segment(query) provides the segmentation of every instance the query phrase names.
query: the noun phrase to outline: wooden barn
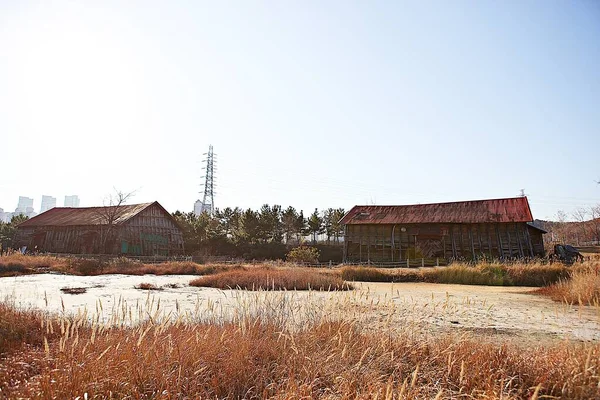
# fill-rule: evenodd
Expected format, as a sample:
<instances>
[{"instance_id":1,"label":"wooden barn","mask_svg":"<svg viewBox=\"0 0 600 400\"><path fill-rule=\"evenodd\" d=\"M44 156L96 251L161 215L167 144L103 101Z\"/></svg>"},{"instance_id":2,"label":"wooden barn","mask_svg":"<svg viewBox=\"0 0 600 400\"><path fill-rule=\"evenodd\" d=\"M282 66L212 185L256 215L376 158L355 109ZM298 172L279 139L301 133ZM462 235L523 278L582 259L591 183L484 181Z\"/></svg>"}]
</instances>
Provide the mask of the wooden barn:
<instances>
[{"instance_id":1,"label":"wooden barn","mask_svg":"<svg viewBox=\"0 0 600 400\"><path fill-rule=\"evenodd\" d=\"M53 208L18 225L16 239L17 247L27 246L29 250L36 250L54 253L93 254L150 255L170 256L182 254L184 250L182 232L175 220L158 202L140 204L103 207L73 208Z\"/></svg>"},{"instance_id":2,"label":"wooden barn","mask_svg":"<svg viewBox=\"0 0 600 400\"><path fill-rule=\"evenodd\" d=\"M542 235L546 232L532 225L533 217L526 197L429 204L391 206L354 206L340 221L345 227L344 258L345 262L401 262L407 259L462 259L471 260L482 257L503 258L518 258L544 256L544 251Z\"/></svg>"}]
</instances>

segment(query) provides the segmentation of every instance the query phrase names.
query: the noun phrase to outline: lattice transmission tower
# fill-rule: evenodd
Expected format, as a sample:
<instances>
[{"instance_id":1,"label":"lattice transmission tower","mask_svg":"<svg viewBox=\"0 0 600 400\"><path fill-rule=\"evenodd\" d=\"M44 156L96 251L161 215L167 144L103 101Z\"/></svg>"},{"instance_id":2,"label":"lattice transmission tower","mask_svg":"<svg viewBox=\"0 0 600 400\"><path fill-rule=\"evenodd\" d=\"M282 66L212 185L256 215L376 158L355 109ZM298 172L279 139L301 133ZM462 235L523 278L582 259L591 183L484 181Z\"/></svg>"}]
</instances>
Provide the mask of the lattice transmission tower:
<instances>
[{"instance_id":1,"label":"lattice transmission tower","mask_svg":"<svg viewBox=\"0 0 600 400\"><path fill-rule=\"evenodd\" d=\"M208 153L203 154L207 158L202 162L206 162L206 166L202 168L205 169L205 175L202 177L205 178L204 187L204 191L202 203L202 210L213 216L214 210L214 198L215 190L214 192L215 182L214 174L215 172L215 162L216 164L215 156L213 152L213 146L209 144L209 149Z\"/></svg>"}]
</instances>

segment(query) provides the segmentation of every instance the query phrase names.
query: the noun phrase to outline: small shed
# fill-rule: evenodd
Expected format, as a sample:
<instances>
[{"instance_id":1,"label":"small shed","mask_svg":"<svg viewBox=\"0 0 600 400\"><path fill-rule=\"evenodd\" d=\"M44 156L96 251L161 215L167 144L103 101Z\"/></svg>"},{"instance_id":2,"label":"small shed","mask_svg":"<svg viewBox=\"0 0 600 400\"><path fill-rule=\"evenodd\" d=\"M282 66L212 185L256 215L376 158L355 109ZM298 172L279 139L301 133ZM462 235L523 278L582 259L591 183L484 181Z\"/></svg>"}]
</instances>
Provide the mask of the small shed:
<instances>
[{"instance_id":1,"label":"small shed","mask_svg":"<svg viewBox=\"0 0 600 400\"><path fill-rule=\"evenodd\" d=\"M173 217L157 202L139 204L102 207L89 207L81 208L59 207L53 208L18 225L15 241L18 247L26 246L30 249L54 253L90 254L154 255L167 256L183 254L184 249L182 231Z\"/></svg>"},{"instance_id":2,"label":"small shed","mask_svg":"<svg viewBox=\"0 0 600 400\"><path fill-rule=\"evenodd\" d=\"M410 205L378 206L354 206L340 221L344 226L344 261L349 262L399 262L409 259L460 259L471 260L482 257L501 258L519 258L543 256L544 250L542 236L545 231L532 225L533 219L527 197Z\"/></svg>"}]
</instances>

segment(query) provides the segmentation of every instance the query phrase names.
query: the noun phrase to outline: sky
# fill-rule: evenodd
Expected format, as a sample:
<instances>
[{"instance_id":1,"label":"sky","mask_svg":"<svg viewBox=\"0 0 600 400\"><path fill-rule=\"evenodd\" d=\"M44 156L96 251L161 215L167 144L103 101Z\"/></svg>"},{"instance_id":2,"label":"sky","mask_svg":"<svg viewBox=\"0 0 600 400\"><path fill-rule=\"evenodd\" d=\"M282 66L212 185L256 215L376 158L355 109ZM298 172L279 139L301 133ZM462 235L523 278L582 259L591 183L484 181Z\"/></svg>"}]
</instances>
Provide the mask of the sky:
<instances>
[{"instance_id":1,"label":"sky","mask_svg":"<svg viewBox=\"0 0 600 400\"><path fill-rule=\"evenodd\" d=\"M569 1L215 1L124 2L120 1L0 1L0 207L13 212L20 195L34 198L37 211L43 194L57 197L59 207L65 195L79 194L82 206L100 205L115 190L135 193L130 203L158 200L168 211L191 211L195 200L202 197L203 155L212 143L217 158L215 206L257 208L264 204L291 205L308 213L316 208L341 207L348 209L357 204L409 204L514 197L524 188L535 218L556 219L557 212L600 204L600 59L600 2L591 0Z\"/></svg>"}]
</instances>

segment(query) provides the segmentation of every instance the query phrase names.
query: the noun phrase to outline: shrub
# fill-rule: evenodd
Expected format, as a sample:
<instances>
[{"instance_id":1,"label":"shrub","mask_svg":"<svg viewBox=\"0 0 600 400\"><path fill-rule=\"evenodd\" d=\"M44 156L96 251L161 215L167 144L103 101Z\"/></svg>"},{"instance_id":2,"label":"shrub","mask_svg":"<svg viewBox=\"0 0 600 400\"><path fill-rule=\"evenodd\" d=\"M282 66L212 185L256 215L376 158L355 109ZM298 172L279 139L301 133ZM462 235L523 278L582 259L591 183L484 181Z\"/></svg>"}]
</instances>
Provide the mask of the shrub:
<instances>
[{"instance_id":1,"label":"shrub","mask_svg":"<svg viewBox=\"0 0 600 400\"><path fill-rule=\"evenodd\" d=\"M294 248L287 254L286 259L288 262L299 263L318 263L319 256L320 254L318 249L314 247L304 246L301 246Z\"/></svg>"}]
</instances>

